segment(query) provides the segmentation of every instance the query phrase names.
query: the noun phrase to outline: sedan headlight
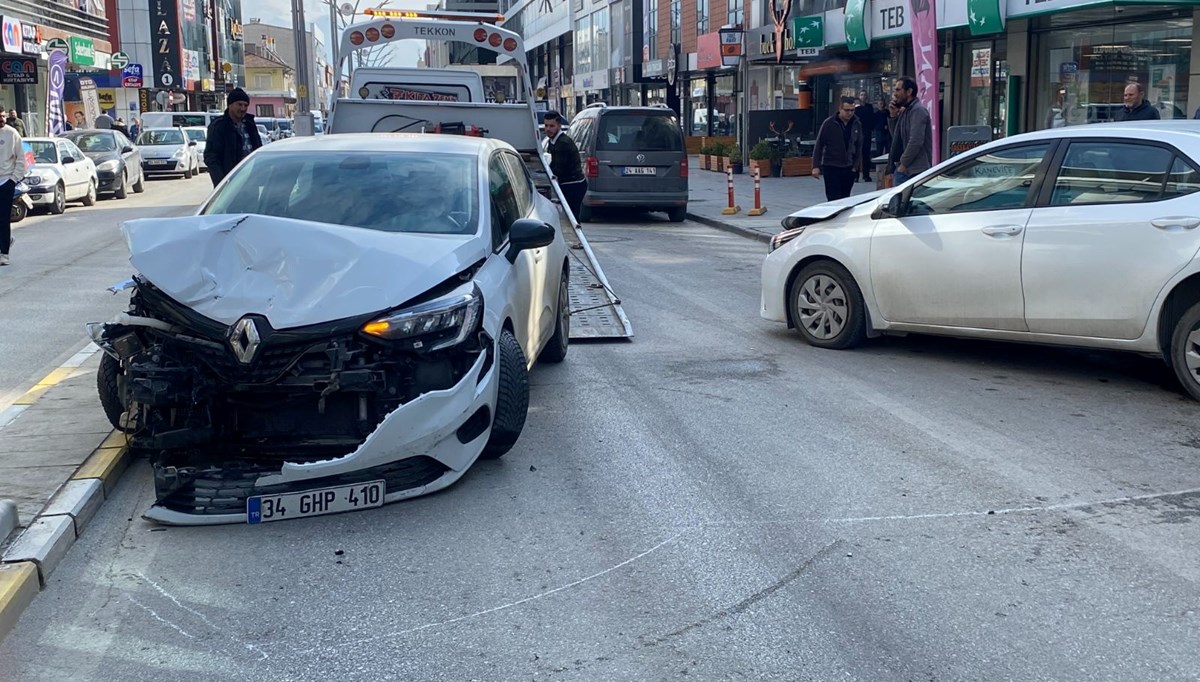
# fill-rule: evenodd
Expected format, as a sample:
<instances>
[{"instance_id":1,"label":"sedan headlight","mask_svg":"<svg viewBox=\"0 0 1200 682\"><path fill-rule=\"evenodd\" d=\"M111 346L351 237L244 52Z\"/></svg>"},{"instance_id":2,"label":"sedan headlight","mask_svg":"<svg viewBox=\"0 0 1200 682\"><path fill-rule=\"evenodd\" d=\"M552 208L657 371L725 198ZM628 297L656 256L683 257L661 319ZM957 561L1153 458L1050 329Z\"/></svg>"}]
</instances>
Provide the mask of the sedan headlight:
<instances>
[{"instance_id":1,"label":"sedan headlight","mask_svg":"<svg viewBox=\"0 0 1200 682\"><path fill-rule=\"evenodd\" d=\"M769 251L772 252L790 241L798 237L805 231L806 227L800 227L782 231L771 238L770 243Z\"/></svg>"},{"instance_id":2,"label":"sedan headlight","mask_svg":"<svg viewBox=\"0 0 1200 682\"><path fill-rule=\"evenodd\" d=\"M114 159L102 162L97 165L97 171L111 171L115 172L119 166L119 162Z\"/></svg>"},{"instance_id":3,"label":"sedan headlight","mask_svg":"<svg viewBox=\"0 0 1200 682\"><path fill-rule=\"evenodd\" d=\"M460 344L474 331L481 315L483 300L482 293L474 283L468 283L441 297L403 309L394 311L369 322L361 328L363 333L380 338L398 342L402 345L417 350L432 351Z\"/></svg>"},{"instance_id":4,"label":"sedan headlight","mask_svg":"<svg viewBox=\"0 0 1200 682\"><path fill-rule=\"evenodd\" d=\"M173 153L171 158L178 159L182 159L185 155L183 149L178 149Z\"/></svg>"},{"instance_id":5,"label":"sedan headlight","mask_svg":"<svg viewBox=\"0 0 1200 682\"><path fill-rule=\"evenodd\" d=\"M42 184L43 180L42 176L32 175L31 176L27 176L24 180L28 185L33 186L38 186Z\"/></svg>"}]
</instances>

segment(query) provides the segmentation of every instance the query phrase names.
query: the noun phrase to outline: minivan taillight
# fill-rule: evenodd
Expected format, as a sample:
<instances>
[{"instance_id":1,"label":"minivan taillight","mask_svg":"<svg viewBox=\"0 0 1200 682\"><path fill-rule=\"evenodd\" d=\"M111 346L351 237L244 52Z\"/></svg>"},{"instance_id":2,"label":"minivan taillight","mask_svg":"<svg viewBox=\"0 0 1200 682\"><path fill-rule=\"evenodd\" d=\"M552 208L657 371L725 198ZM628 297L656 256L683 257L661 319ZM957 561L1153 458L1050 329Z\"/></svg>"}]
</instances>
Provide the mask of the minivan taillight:
<instances>
[{"instance_id":1,"label":"minivan taillight","mask_svg":"<svg viewBox=\"0 0 1200 682\"><path fill-rule=\"evenodd\" d=\"M586 173L588 177L599 177L599 163L597 158L593 156L589 156L586 160Z\"/></svg>"},{"instance_id":2,"label":"minivan taillight","mask_svg":"<svg viewBox=\"0 0 1200 682\"><path fill-rule=\"evenodd\" d=\"M688 178L689 175L688 158L685 154L681 161L679 171L679 176L682 178Z\"/></svg>"}]
</instances>

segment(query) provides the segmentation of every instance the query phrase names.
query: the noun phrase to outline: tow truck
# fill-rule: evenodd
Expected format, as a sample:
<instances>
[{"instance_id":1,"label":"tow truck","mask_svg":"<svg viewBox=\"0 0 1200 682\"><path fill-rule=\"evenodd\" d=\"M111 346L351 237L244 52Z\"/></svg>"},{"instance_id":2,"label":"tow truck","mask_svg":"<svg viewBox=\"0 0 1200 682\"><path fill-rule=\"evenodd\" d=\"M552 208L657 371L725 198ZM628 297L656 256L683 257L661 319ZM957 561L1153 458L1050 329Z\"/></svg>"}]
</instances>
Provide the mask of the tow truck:
<instances>
[{"instance_id":1,"label":"tow truck","mask_svg":"<svg viewBox=\"0 0 1200 682\"><path fill-rule=\"evenodd\" d=\"M537 113L523 40L519 34L495 25L504 19L501 15L482 13L368 9L364 13L372 19L347 26L340 37L338 63L343 63L356 52L407 39L464 43L493 52L517 71L517 103L487 101L479 73L457 69L413 68L360 68L351 73L350 96L333 99L326 134L375 132L446 133L493 137L509 143L521 154L539 192L560 206L560 227L573 255L570 273L571 339L632 339L632 326L580 226L549 169L549 155L541 152Z\"/></svg>"}]
</instances>

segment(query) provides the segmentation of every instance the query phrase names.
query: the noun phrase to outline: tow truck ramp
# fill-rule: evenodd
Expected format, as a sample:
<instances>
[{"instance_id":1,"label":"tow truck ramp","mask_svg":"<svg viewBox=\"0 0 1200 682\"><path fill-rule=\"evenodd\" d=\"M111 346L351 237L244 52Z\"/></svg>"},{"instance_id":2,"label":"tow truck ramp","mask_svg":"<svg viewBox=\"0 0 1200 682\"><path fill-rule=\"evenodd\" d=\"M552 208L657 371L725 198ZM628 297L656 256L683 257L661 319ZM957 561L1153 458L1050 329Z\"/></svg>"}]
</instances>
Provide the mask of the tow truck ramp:
<instances>
[{"instance_id":1,"label":"tow truck ramp","mask_svg":"<svg viewBox=\"0 0 1200 682\"><path fill-rule=\"evenodd\" d=\"M622 308L620 299L610 286L582 230L576 228L565 214L560 219L560 227L570 249L569 298L571 319L570 340L620 339L633 337L632 327Z\"/></svg>"}]
</instances>

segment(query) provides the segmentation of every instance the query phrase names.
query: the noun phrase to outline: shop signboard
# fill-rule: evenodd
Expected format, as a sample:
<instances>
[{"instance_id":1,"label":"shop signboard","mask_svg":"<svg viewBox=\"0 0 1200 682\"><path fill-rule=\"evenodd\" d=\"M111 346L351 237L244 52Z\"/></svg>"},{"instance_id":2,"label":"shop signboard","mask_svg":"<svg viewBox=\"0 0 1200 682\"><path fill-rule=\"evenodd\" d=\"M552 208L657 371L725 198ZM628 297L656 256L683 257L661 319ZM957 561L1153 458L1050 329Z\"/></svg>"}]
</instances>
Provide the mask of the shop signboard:
<instances>
[{"instance_id":1,"label":"shop signboard","mask_svg":"<svg viewBox=\"0 0 1200 682\"><path fill-rule=\"evenodd\" d=\"M29 57L0 57L0 85L30 85L38 83L37 74L37 60Z\"/></svg>"},{"instance_id":2,"label":"shop signboard","mask_svg":"<svg viewBox=\"0 0 1200 682\"><path fill-rule=\"evenodd\" d=\"M63 99L63 91L65 84L67 53L62 50L52 50L49 57L49 74L47 94L47 120L46 129L52 135L60 135L65 129L65 111Z\"/></svg>"},{"instance_id":3,"label":"shop signboard","mask_svg":"<svg viewBox=\"0 0 1200 682\"><path fill-rule=\"evenodd\" d=\"M973 126L951 126L946 130L948 157L954 157L991 141L992 131L991 127L987 125L977 125Z\"/></svg>"},{"instance_id":4,"label":"shop signboard","mask_svg":"<svg viewBox=\"0 0 1200 682\"><path fill-rule=\"evenodd\" d=\"M178 90L184 87L182 70L183 70L178 7L177 0L149 0L149 19L152 41L154 83L156 87Z\"/></svg>"},{"instance_id":5,"label":"shop signboard","mask_svg":"<svg viewBox=\"0 0 1200 682\"><path fill-rule=\"evenodd\" d=\"M972 58L970 72L970 85L975 88L990 87L991 83L992 55L991 48L984 48L971 50Z\"/></svg>"},{"instance_id":6,"label":"shop signboard","mask_svg":"<svg viewBox=\"0 0 1200 682\"><path fill-rule=\"evenodd\" d=\"M867 20L867 0L848 0L844 12L844 20L847 48L851 51L861 51L869 48L871 38L869 31L871 25Z\"/></svg>"},{"instance_id":7,"label":"shop signboard","mask_svg":"<svg viewBox=\"0 0 1200 682\"><path fill-rule=\"evenodd\" d=\"M968 22L969 29L972 35L983 35L1004 31L1007 6L1002 0L967 0Z\"/></svg>"},{"instance_id":8,"label":"shop signboard","mask_svg":"<svg viewBox=\"0 0 1200 682\"><path fill-rule=\"evenodd\" d=\"M42 51L40 28L38 25L30 22L23 22L21 27L22 33L22 50L24 54L33 55L40 55Z\"/></svg>"},{"instance_id":9,"label":"shop signboard","mask_svg":"<svg viewBox=\"0 0 1200 682\"><path fill-rule=\"evenodd\" d=\"M936 0L909 0L910 20L912 28L913 55L918 89L917 96L928 111L931 120L932 138L932 161L935 165L940 161L939 78L938 70L939 64L936 19Z\"/></svg>"},{"instance_id":10,"label":"shop signboard","mask_svg":"<svg viewBox=\"0 0 1200 682\"><path fill-rule=\"evenodd\" d=\"M71 36L69 39L70 55L70 62L85 66L95 66L95 51L92 39L79 36Z\"/></svg>"},{"instance_id":11,"label":"shop signboard","mask_svg":"<svg viewBox=\"0 0 1200 682\"><path fill-rule=\"evenodd\" d=\"M23 34L22 23L19 19L9 16L2 16L0 19L0 51L13 54L21 54L23 51Z\"/></svg>"},{"instance_id":12,"label":"shop signboard","mask_svg":"<svg viewBox=\"0 0 1200 682\"><path fill-rule=\"evenodd\" d=\"M743 37L745 34L743 30L735 28L723 28L719 30L721 58L723 66L738 66L743 51L742 46Z\"/></svg>"},{"instance_id":13,"label":"shop signboard","mask_svg":"<svg viewBox=\"0 0 1200 682\"><path fill-rule=\"evenodd\" d=\"M143 66L138 63L130 63L122 69L122 88L133 88L135 89L144 87L144 75Z\"/></svg>"},{"instance_id":14,"label":"shop signboard","mask_svg":"<svg viewBox=\"0 0 1200 682\"><path fill-rule=\"evenodd\" d=\"M128 54L122 51L118 51L109 57L109 64L112 69L123 69L131 62Z\"/></svg>"},{"instance_id":15,"label":"shop signboard","mask_svg":"<svg viewBox=\"0 0 1200 682\"><path fill-rule=\"evenodd\" d=\"M696 65L698 69L703 70L720 68L722 66L720 34L715 32L701 35L697 38Z\"/></svg>"}]
</instances>

